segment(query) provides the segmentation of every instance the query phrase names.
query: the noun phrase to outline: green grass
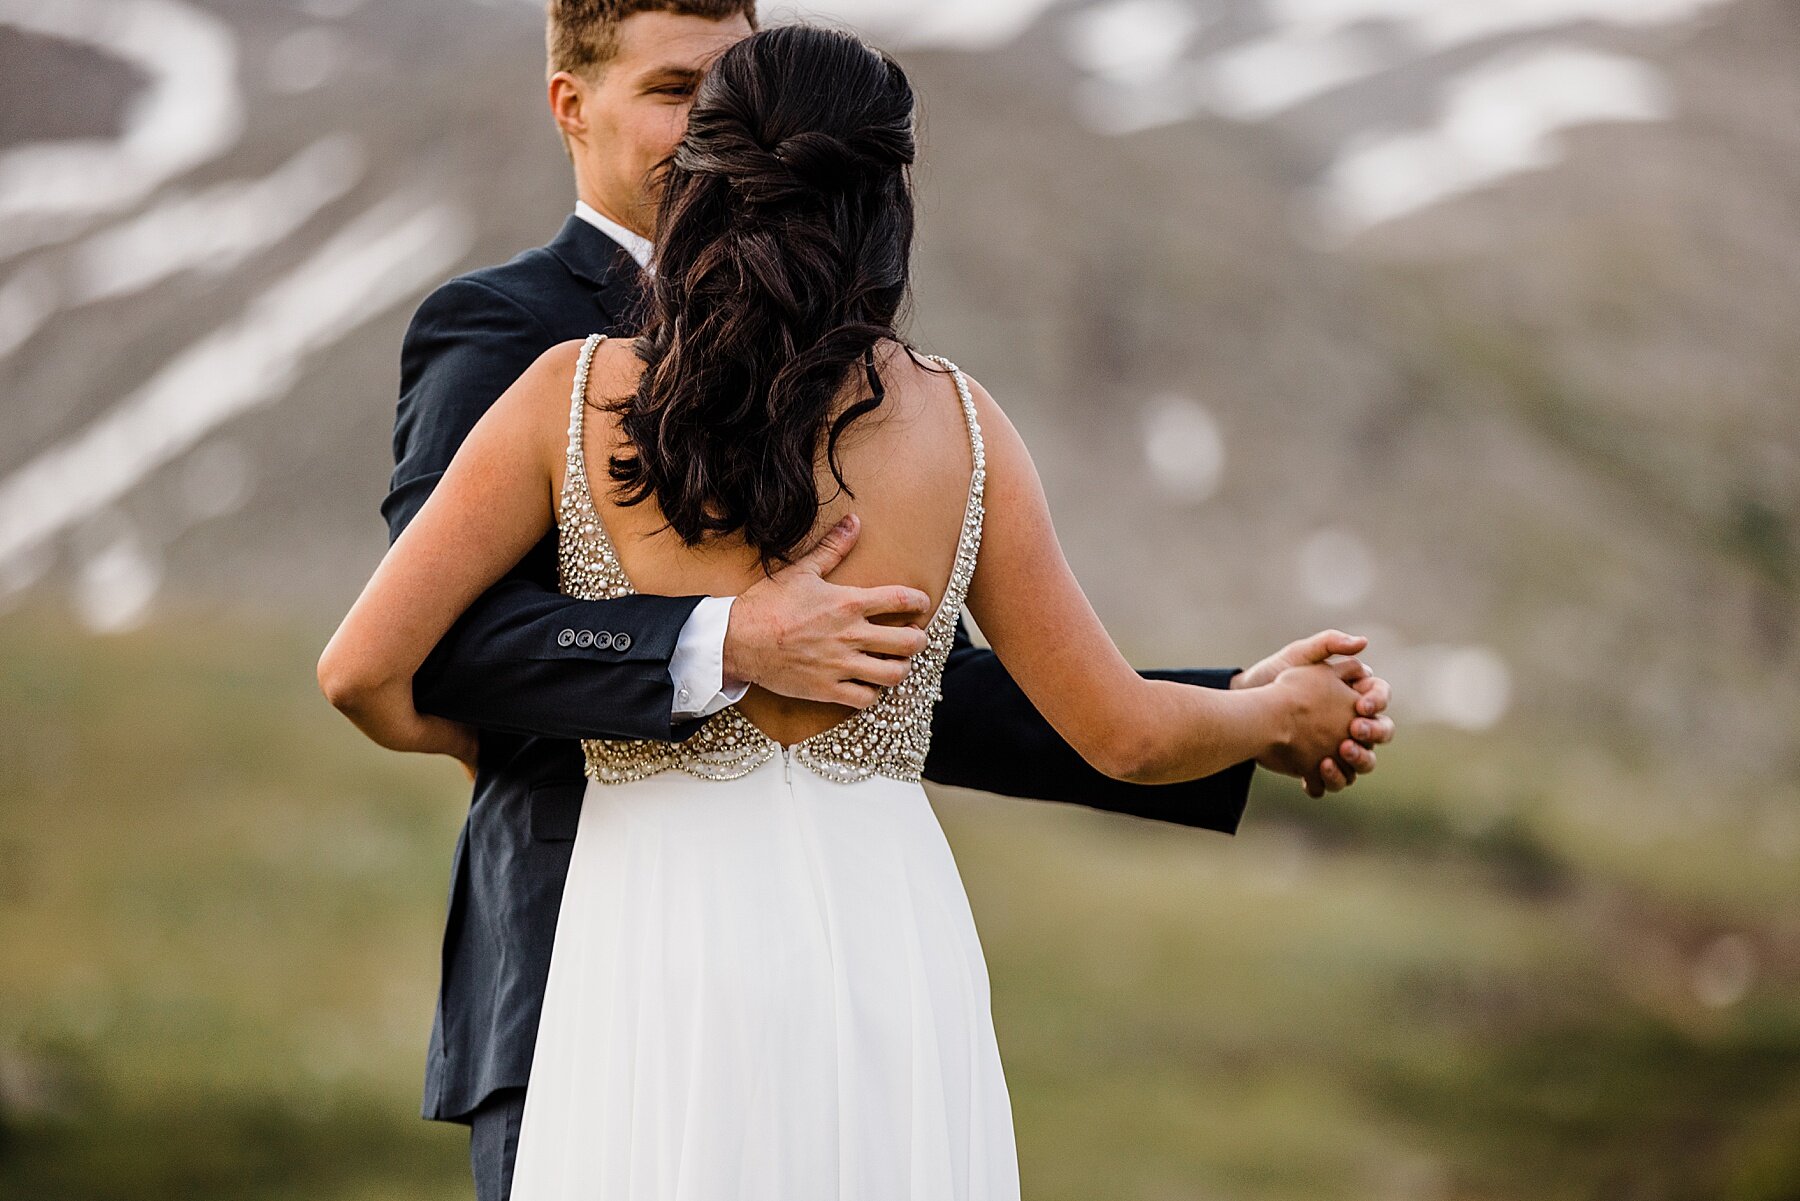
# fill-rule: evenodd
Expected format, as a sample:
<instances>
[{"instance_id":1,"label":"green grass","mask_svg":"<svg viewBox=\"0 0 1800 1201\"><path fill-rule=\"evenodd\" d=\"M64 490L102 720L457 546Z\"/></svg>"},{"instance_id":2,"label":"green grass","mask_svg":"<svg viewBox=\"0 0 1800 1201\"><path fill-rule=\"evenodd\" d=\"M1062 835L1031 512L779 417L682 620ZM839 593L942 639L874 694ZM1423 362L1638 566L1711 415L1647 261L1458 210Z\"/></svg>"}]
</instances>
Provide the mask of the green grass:
<instances>
[{"instance_id":1,"label":"green grass","mask_svg":"<svg viewBox=\"0 0 1800 1201\"><path fill-rule=\"evenodd\" d=\"M1028 1199L1636 1198L1795 1201L1800 1191L1800 954L1792 922L1794 865L1762 852L1734 822L1631 830L1631 817L1677 805L1678 783L1617 772L1608 795L1529 746L1412 729L1351 792L1310 801L1295 782L1262 777L1237 838L1084 810L944 791L934 796L973 903L986 953ZM468 794L455 765L379 752L323 703L310 672L327 632L191 616L124 636L92 637L40 613L14 612L0 631L0 1196L26 1199L468 1197L465 1130L416 1118L450 854ZM1722 933L1754 948L1753 980L1737 1004L1709 1009L1693 989L1695 966Z\"/></svg>"}]
</instances>

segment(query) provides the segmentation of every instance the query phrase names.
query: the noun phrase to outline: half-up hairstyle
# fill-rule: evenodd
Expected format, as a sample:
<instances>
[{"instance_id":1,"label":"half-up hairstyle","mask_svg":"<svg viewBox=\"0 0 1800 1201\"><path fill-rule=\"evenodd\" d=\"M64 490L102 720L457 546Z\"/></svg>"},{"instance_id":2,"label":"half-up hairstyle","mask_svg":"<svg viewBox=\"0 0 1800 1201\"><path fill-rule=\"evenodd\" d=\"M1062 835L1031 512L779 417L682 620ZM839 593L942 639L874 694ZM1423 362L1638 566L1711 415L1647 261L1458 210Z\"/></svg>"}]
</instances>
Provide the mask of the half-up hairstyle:
<instances>
[{"instance_id":1,"label":"half-up hairstyle","mask_svg":"<svg viewBox=\"0 0 1800 1201\"><path fill-rule=\"evenodd\" d=\"M915 155L913 90L896 60L847 33L788 24L755 33L726 49L699 84L683 138L665 167L651 280L637 352L646 365L634 394L606 405L619 416L632 452L612 455L608 467L619 503L629 505L655 496L669 525L688 545L740 531L766 570L809 542L821 505L815 473L820 446L838 486L849 493L836 458L838 438L851 423L883 403L872 351L879 339L899 341L894 324L907 298L914 216L908 169ZM860 362L873 392L832 415L835 399Z\"/></svg>"}]
</instances>

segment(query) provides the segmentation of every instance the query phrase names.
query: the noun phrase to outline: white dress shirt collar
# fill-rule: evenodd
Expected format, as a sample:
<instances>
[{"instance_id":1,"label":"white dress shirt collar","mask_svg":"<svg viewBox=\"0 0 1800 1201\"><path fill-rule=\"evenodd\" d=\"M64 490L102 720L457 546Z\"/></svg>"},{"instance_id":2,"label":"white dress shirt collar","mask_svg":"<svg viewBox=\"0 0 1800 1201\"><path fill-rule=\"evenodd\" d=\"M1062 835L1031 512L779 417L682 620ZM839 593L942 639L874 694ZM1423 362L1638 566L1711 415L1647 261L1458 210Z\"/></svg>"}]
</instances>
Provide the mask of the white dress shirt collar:
<instances>
[{"instance_id":1,"label":"white dress shirt collar","mask_svg":"<svg viewBox=\"0 0 1800 1201\"><path fill-rule=\"evenodd\" d=\"M575 208L575 215L590 223L626 250L641 267L648 268L654 243L602 214L583 200L578 199Z\"/></svg>"}]
</instances>

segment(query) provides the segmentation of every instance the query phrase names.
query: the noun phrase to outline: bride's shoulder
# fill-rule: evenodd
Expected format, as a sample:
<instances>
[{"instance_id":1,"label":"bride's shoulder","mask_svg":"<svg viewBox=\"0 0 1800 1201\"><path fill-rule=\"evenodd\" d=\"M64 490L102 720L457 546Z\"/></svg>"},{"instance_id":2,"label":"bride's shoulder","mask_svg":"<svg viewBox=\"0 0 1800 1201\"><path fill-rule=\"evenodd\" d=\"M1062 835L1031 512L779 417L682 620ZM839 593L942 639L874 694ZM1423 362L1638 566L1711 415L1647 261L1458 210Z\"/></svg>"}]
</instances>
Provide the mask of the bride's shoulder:
<instances>
[{"instance_id":1,"label":"bride's shoulder","mask_svg":"<svg viewBox=\"0 0 1800 1201\"><path fill-rule=\"evenodd\" d=\"M571 385L583 350L592 335L553 344L542 352L526 373L546 384L561 381ZM591 356L589 370L590 381L618 372L638 362L635 350L635 339L601 335ZM572 393L567 386L564 390L565 397Z\"/></svg>"},{"instance_id":2,"label":"bride's shoulder","mask_svg":"<svg viewBox=\"0 0 1800 1201\"><path fill-rule=\"evenodd\" d=\"M580 357L588 338L559 342L545 348L493 404L486 419L522 438L541 443L546 455L559 460L566 447L566 438ZM591 428L615 424L606 407L608 402L631 392L637 363L629 339L608 338L598 343L591 358L585 390L585 423ZM600 432L601 441L609 435Z\"/></svg>"},{"instance_id":3,"label":"bride's shoulder","mask_svg":"<svg viewBox=\"0 0 1800 1201\"><path fill-rule=\"evenodd\" d=\"M893 343L889 359L897 364L910 364L902 369L911 372L914 380L934 392L954 385L949 383L959 374L967 387L979 422L984 424L991 418L1002 421L1006 420L992 395L978 379L947 356L921 351L900 343Z\"/></svg>"},{"instance_id":4,"label":"bride's shoulder","mask_svg":"<svg viewBox=\"0 0 1800 1201\"><path fill-rule=\"evenodd\" d=\"M520 377L514 387L526 393L530 407L567 410L574 397L574 387L581 356L588 339L579 338L556 343L545 349ZM601 406L608 400L632 391L642 364L636 357L633 339L608 337L598 342L590 358L585 390L590 406Z\"/></svg>"}]
</instances>

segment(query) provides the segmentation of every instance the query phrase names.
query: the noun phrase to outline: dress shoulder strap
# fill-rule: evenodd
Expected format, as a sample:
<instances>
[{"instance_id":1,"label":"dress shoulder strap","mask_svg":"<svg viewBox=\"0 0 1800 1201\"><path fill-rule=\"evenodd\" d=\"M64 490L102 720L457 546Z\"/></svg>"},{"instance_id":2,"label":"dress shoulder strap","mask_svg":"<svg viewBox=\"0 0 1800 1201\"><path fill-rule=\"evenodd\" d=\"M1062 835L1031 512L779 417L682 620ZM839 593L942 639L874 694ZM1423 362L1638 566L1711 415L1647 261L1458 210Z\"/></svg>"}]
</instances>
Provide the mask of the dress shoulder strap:
<instances>
[{"instance_id":1,"label":"dress shoulder strap","mask_svg":"<svg viewBox=\"0 0 1800 1201\"><path fill-rule=\"evenodd\" d=\"M572 386L567 449L568 458L571 465L580 465L585 476L585 458L583 446L583 433L587 391L587 381L594 352L608 335L601 333L593 333L587 336L579 356Z\"/></svg>"},{"instance_id":2,"label":"dress shoulder strap","mask_svg":"<svg viewBox=\"0 0 1800 1201\"><path fill-rule=\"evenodd\" d=\"M973 467L971 489L978 508L984 492L985 476L985 460L983 436L973 400L965 377L955 365L951 364L970 434Z\"/></svg>"},{"instance_id":3,"label":"dress shoulder strap","mask_svg":"<svg viewBox=\"0 0 1800 1201\"><path fill-rule=\"evenodd\" d=\"M972 396L965 376L955 364L942 356L933 354L924 356L948 369L953 376L964 416L970 440L973 465L970 488L970 509L975 510L979 509L985 481L985 461L983 437Z\"/></svg>"},{"instance_id":4,"label":"dress shoulder strap","mask_svg":"<svg viewBox=\"0 0 1800 1201\"><path fill-rule=\"evenodd\" d=\"M924 357L951 371L963 411L971 445L972 471L951 581L943 596L934 621L948 617L952 620L960 608L972 578L979 546L984 508L985 461L983 437L966 377L955 364L943 356L932 354Z\"/></svg>"}]
</instances>

